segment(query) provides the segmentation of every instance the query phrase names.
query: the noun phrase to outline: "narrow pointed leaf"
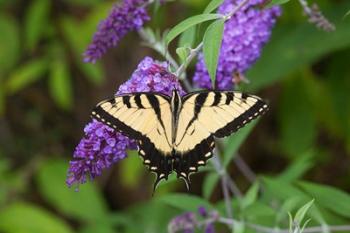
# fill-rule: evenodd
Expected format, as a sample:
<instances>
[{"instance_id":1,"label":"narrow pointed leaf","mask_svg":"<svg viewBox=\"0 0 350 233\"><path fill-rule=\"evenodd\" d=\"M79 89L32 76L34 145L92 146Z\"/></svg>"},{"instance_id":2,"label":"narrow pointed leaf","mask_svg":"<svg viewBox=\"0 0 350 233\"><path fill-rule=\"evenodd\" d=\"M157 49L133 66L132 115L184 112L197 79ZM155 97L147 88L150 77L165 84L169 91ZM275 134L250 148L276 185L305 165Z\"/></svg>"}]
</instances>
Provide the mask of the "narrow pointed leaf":
<instances>
[{"instance_id":1,"label":"narrow pointed leaf","mask_svg":"<svg viewBox=\"0 0 350 233\"><path fill-rule=\"evenodd\" d=\"M203 194L204 198L208 200L212 194L216 185L218 182L220 178L219 174L215 172L216 173L211 173L205 176L205 178L203 184Z\"/></svg>"},{"instance_id":2,"label":"narrow pointed leaf","mask_svg":"<svg viewBox=\"0 0 350 233\"><path fill-rule=\"evenodd\" d=\"M209 13L213 11L217 8L222 4L224 0L212 0L207 6L204 11L204 13Z\"/></svg>"},{"instance_id":3,"label":"narrow pointed leaf","mask_svg":"<svg viewBox=\"0 0 350 233\"><path fill-rule=\"evenodd\" d=\"M193 26L204 22L206 21L222 18L222 15L220 14L199 14L201 15L196 15L186 19L180 23L170 30L165 39L166 43L167 44L168 44L176 37L180 34L188 29Z\"/></svg>"},{"instance_id":4,"label":"narrow pointed leaf","mask_svg":"<svg viewBox=\"0 0 350 233\"><path fill-rule=\"evenodd\" d=\"M62 60L58 59L52 63L51 66L50 74L49 79L49 88L53 99L59 107L65 110L70 110L73 104L73 94L70 73L67 66L67 64Z\"/></svg>"},{"instance_id":5,"label":"narrow pointed leaf","mask_svg":"<svg viewBox=\"0 0 350 233\"><path fill-rule=\"evenodd\" d=\"M207 29L204 35L203 44L203 51L205 63L213 84L215 87L216 71L217 67L219 58L219 54L221 46L225 20L223 18L212 23Z\"/></svg>"},{"instance_id":6,"label":"narrow pointed leaf","mask_svg":"<svg viewBox=\"0 0 350 233\"><path fill-rule=\"evenodd\" d=\"M310 201L300 208L297 212L294 218L294 222L296 222L300 225L304 218L306 214L312 205L313 205L314 201L315 200L312 200Z\"/></svg>"}]
</instances>

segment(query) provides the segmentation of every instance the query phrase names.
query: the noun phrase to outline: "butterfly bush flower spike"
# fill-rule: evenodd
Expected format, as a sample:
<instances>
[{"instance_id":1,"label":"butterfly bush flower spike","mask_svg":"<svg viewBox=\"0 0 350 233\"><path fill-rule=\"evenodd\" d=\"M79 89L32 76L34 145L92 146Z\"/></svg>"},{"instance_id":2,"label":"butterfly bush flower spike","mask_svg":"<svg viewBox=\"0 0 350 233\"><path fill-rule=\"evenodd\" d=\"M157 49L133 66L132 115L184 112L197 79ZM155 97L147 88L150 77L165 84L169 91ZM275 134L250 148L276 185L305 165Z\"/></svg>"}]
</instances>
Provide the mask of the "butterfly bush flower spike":
<instances>
[{"instance_id":1,"label":"butterfly bush flower spike","mask_svg":"<svg viewBox=\"0 0 350 233\"><path fill-rule=\"evenodd\" d=\"M143 26L146 21L151 20L145 8L149 2L149 0L123 0L120 4L116 4L112 9L108 17L99 24L97 31L94 35L91 43L88 47L84 54L84 61L93 63L102 57L102 55L106 53L108 49L117 45L121 38L131 31L138 30Z\"/></svg>"},{"instance_id":2,"label":"butterfly bush flower spike","mask_svg":"<svg viewBox=\"0 0 350 233\"><path fill-rule=\"evenodd\" d=\"M175 217L169 222L168 227L168 232L171 233L179 232L190 233L197 232L196 229L203 229L205 233L215 233L214 222L218 219L219 215L216 211L210 212L207 211L205 207L201 206L198 209L198 216L199 214L198 218L195 213L191 212L187 212L182 214Z\"/></svg>"},{"instance_id":3,"label":"butterfly bush flower spike","mask_svg":"<svg viewBox=\"0 0 350 233\"><path fill-rule=\"evenodd\" d=\"M76 148L68 170L68 176L66 182L69 187L76 183L79 184L85 183L89 179L91 180L100 175L104 169L125 158L127 149L136 149L136 143L120 133L115 131L111 128L93 119L84 129L85 135ZM185 93L175 76L167 71L167 63L155 61L149 57L145 57L140 63L129 80L120 86L117 94L121 94L137 92L160 92L164 94L171 95L172 88L176 88L183 96Z\"/></svg>"},{"instance_id":4,"label":"butterfly bush flower spike","mask_svg":"<svg viewBox=\"0 0 350 233\"><path fill-rule=\"evenodd\" d=\"M263 4L264 0L251 0L226 22L225 24L222 43L220 51L216 77L216 88L222 90L232 90L234 83L234 77L237 72L243 74L260 56L262 48L270 38L271 31L276 21L276 18L281 14L281 10L279 6L271 7L273 8L263 10L259 9L259 4ZM203 54L199 54L199 58L193 79L195 86L202 88L211 89L212 87L211 80L204 62ZM225 15L231 12L240 1L241 0L225 0L223 4L219 7L218 12Z\"/></svg>"}]
</instances>

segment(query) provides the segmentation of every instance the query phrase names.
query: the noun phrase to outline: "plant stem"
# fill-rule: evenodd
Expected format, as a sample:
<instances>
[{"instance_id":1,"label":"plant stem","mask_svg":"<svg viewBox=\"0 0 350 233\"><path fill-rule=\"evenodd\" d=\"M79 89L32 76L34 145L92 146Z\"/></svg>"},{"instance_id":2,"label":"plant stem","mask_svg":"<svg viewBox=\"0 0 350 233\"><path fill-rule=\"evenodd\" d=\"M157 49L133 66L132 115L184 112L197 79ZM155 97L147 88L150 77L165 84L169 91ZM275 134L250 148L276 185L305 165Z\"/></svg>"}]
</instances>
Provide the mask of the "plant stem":
<instances>
[{"instance_id":1,"label":"plant stem","mask_svg":"<svg viewBox=\"0 0 350 233\"><path fill-rule=\"evenodd\" d=\"M226 211L227 216L230 218L232 218L233 211L232 210L231 198L229 192L228 188L229 188L226 171L224 169L221 164L220 158L219 157L215 149L214 151L214 155L211 161L213 162L214 167L220 176L222 191L224 196Z\"/></svg>"},{"instance_id":2,"label":"plant stem","mask_svg":"<svg viewBox=\"0 0 350 233\"><path fill-rule=\"evenodd\" d=\"M228 20L236 13L245 5L251 0L244 0L240 2L229 14L225 16L225 19Z\"/></svg>"},{"instance_id":3,"label":"plant stem","mask_svg":"<svg viewBox=\"0 0 350 233\"><path fill-rule=\"evenodd\" d=\"M202 48L203 46L203 42L201 42L196 48L191 50L189 55L177 70L175 73L175 75L181 79L184 79L180 77L182 76L182 75L185 71L190 62L196 57Z\"/></svg>"},{"instance_id":4,"label":"plant stem","mask_svg":"<svg viewBox=\"0 0 350 233\"><path fill-rule=\"evenodd\" d=\"M248 180L252 183L256 180L256 176L255 174L246 163L241 157L239 154L236 154L234 161L238 168Z\"/></svg>"},{"instance_id":5,"label":"plant stem","mask_svg":"<svg viewBox=\"0 0 350 233\"><path fill-rule=\"evenodd\" d=\"M166 49L162 42L153 38L150 38L147 33L144 29L140 29L138 32L139 36L143 39L144 43L144 45L150 48L151 48L157 52L161 55L172 65L174 69L178 69L179 67L179 66L176 61Z\"/></svg>"},{"instance_id":6,"label":"plant stem","mask_svg":"<svg viewBox=\"0 0 350 233\"><path fill-rule=\"evenodd\" d=\"M232 193L239 199L241 199L243 195L242 196L242 192L239 189L234 180L226 173L225 175L227 182L227 184Z\"/></svg>"}]
</instances>

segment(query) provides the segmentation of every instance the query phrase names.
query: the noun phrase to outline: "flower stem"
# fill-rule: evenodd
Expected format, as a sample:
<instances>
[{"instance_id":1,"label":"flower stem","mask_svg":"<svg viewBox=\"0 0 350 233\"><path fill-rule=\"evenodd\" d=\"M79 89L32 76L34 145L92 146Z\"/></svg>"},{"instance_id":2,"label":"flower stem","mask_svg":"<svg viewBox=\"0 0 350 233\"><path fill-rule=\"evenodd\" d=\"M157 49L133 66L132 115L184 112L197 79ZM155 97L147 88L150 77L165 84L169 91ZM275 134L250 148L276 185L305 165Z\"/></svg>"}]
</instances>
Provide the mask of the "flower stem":
<instances>
[{"instance_id":1,"label":"flower stem","mask_svg":"<svg viewBox=\"0 0 350 233\"><path fill-rule=\"evenodd\" d=\"M179 66L176 61L166 49L162 42L150 37L144 29L140 29L138 32L139 36L143 39L144 43L143 44L148 47L151 48L157 52L161 55L172 65L174 69L178 69L179 67Z\"/></svg>"},{"instance_id":2,"label":"flower stem","mask_svg":"<svg viewBox=\"0 0 350 233\"><path fill-rule=\"evenodd\" d=\"M229 188L227 176L226 172L222 166L220 159L220 158L216 152L216 149L214 152L214 155L211 161L212 161L214 167L220 176L222 191L224 196L226 211L227 216L230 218L232 218L233 211L232 208L231 203L231 199L228 188Z\"/></svg>"},{"instance_id":3,"label":"flower stem","mask_svg":"<svg viewBox=\"0 0 350 233\"><path fill-rule=\"evenodd\" d=\"M175 73L175 75L181 79L184 79L180 77L182 76L182 75L185 71L190 62L196 57L201 50L203 46L203 42L201 42L196 48L191 50L189 55L177 70Z\"/></svg>"},{"instance_id":4,"label":"flower stem","mask_svg":"<svg viewBox=\"0 0 350 233\"><path fill-rule=\"evenodd\" d=\"M239 154L236 154L234 161L238 168L248 180L252 183L256 180L256 176L254 172L251 169L241 157Z\"/></svg>"}]
</instances>

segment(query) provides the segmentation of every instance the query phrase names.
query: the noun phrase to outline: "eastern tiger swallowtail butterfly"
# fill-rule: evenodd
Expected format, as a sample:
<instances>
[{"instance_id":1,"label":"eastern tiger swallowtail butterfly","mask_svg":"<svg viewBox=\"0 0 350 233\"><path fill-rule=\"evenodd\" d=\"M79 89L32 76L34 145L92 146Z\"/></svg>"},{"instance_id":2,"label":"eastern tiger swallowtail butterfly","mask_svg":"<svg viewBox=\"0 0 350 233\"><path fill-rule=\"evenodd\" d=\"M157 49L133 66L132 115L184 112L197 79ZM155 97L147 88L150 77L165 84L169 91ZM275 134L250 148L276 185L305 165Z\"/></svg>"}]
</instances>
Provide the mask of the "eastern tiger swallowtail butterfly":
<instances>
[{"instance_id":1,"label":"eastern tiger swallowtail butterfly","mask_svg":"<svg viewBox=\"0 0 350 233\"><path fill-rule=\"evenodd\" d=\"M254 119L267 111L267 104L258 97L242 93L229 91L201 91L193 92L181 97L175 88L171 97L160 93L137 93L125 94L100 102L92 112L92 117L137 141L139 154L143 159L143 163L148 166L149 170L155 172L157 176L154 187L163 179L167 179L169 174L173 171L177 172L177 177L185 180L187 188L189 188L189 177L191 173L197 172L199 166L204 166L211 157L215 145L213 137L223 137L228 136Z\"/></svg>"}]
</instances>

